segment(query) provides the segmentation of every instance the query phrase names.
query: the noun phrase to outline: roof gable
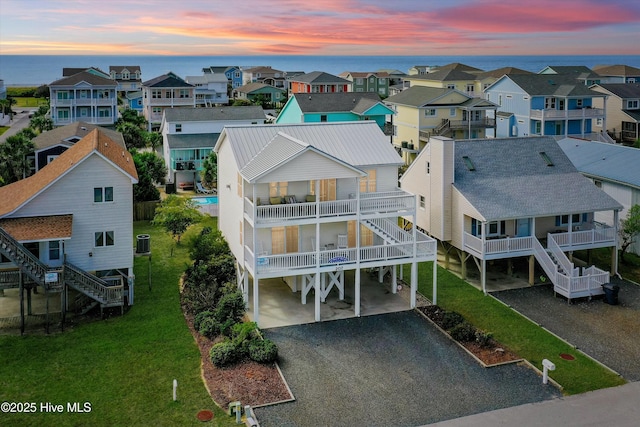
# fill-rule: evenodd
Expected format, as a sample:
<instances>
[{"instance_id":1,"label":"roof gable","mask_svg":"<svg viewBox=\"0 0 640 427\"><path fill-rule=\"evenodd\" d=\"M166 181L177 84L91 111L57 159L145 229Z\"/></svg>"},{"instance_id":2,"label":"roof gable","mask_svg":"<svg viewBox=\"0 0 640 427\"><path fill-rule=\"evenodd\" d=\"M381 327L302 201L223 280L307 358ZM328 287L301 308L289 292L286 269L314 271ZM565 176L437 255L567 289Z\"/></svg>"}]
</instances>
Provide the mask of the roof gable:
<instances>
[{"instance_id":1,"label":"roof gable","mask_svg":"<svg viewBox=\"0 0 640 427\"><path fill-rule=\"evenodd\" d=\"M5 216L19 208L51 185L90 156L97 155L106 160L123 173L129 176L133 183L137 182L138 176L133 160L129 152L117 143L110 139L108 135L98 127L63 153L59 157L31 176L0 188L0 197L5 203L0 204L0 217Z\"/></svg>"}]
</instances>

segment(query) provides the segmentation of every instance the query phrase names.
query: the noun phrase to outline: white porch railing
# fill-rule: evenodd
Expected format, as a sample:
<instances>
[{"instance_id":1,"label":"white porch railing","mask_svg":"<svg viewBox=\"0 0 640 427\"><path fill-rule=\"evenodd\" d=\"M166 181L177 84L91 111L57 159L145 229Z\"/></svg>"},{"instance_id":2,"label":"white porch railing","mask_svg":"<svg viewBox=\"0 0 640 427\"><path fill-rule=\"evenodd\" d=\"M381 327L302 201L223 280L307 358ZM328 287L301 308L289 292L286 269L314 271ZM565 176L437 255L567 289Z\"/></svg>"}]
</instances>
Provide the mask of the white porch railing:
<instances>
[{"instance_id":1,"label":"white porch railing","mask_svg":"<svg viewBox=\"0 0 640 427\"><path fill-rule=\"evenodd\" d=\"M271 205L258 205L256 211L256 218L253 218L254 206L250 199L245 197L244 202L244 210L246 215L257 223L270 223L294 219L335 217L349 215L355 215L357 211L357 200L353 198L330 201L294 203ZM360 194L360 214L383 213L403 213L415 209L415 196L400 190L398 191Z\"/></svg>"},{"instance_id":2,"label":"white porch railing","mask_svg":"<svg viewBox=\"0 0 640 427\"><path fill-rule=\"evenodd\" d=\"M612 227L597 227L589 230L577 231L550 234L550 237L561 247L586 245L605 244L614 244L616 241L616 230Z\"/></svg>"},{"instance_id":3,"label":"white porch railing","mask_svg":"<svg viewBox=\"0 0 640 427\"><path fill-rule=\"evenodd\" d=\"M481 256L515 253L530 252L533 250L533 236L517 237L510 237L487 240L483 241L479 238L469 233L465 232L464 235L464 246Z\"/></svg>"},{"instance_id":4,"label":"white porch railing","mask_svg":"<svg viewBox=\"0 0 640 427\"><path fill-rule=\"evenodd\" d=\"M599 108L581 108L583 109L563 110L548 109L540 110L541 109L531 110L530 117L534 119L547 119L551 120L558 119L570 119L591 118L604 116L604 110Z\"/></svg>"}]
</instances>

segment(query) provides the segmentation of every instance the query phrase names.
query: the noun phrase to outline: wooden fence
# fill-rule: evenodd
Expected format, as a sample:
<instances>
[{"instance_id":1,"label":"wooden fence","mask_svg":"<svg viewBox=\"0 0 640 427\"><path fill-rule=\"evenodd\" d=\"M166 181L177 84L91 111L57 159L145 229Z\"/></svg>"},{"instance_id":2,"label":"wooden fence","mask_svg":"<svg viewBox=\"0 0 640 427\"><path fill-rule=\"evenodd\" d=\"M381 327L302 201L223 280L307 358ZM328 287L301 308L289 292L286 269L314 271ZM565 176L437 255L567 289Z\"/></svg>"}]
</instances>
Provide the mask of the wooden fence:
<instances>
[{"instance_id":1,"label":"wooden fence","mask_svg":"<svg viewBox=\"0 0 640 427\"><path fill-rule=\"evenodd\" d=\"M155 210L158 205L159 207L160 201L148 201L144 202L134 202L133 211L133 217L134 221L148 220L152 220L155 214Z\"/></svg>"}]
</instances>

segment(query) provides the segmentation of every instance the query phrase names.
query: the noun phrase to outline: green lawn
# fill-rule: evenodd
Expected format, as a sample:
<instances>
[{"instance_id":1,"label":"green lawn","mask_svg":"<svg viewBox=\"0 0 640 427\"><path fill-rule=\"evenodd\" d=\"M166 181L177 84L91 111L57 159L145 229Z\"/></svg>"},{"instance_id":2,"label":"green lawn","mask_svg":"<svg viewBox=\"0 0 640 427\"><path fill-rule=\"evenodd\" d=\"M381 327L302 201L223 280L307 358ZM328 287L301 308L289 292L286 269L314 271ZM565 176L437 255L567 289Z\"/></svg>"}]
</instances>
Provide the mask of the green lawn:
<instances>
[{"instance_id":1,"label":"green lawn","mask_svg":"<svg viewBox=\"0 0 640 427\"><path fill-rule=\"evenodd\" d=\"M50 335L0 336L3 359L0 369L0 401L36 402L38 409L41 401L65 405L65 414L0 414L0 425L119 426L129 425L144 426L201 425L195 415L202 409L215 410L215 423L209 425L230 426L235 424L209 397L200 375L200 353L188 329L179 304L178 278L189 262L186 241L201 228L195 226L184 236L182 246L175 246L169 235L145 222L134 224L134 234L149 234L152 251L152 290L148 285L148 257L140 257L135 259L136 288L134 305L127 314L80 325L64 332ZM90 402L91 413L72 414L66 413L66 402ZM177 403L172 400L172 379L178 380ZM215 221L208 218L208 225L215 227Z\"/></svg>"},{"instance_id":2,"label":"green lawn","mask_svg":"<svg viewBox=\"0 0 640 427\"><path fill-rule=\"evenodd\" d=\"M442 308L460 313L470 322L484 331L491 332L496 340L542 370L541 360L547 358L556 364L556 370L549 375L564 388L564 393L569 395L582 393L593 390L615 386L625 383L623 379L577 351L572 347L490 296L486 296L480 291L443 268L438 268L438 305ZM419 292L428 297L432 296L432 263L422 263L419 268ZM566 361L558 356L563 353L569 353L577 358L573 361Z\"/></svg>"},{"instance_id":3,"label":"green lawn","mask_svg":"<svg viewBox=\"0 0 640 427\"><path fill-rule=\"evenodd\" d=\"M0 135L4 134L10 127L6 126L0 126Z\"/></svg>"},{"instance_id":4,"label":"green lawn","mask_svg":"<svg viewBox=\"0 0 640 427\"><path fill-rule=\"evenodd\" d=\"M37 107L41 105L47 105L47 101L45 98L23 97L13 97L12 99L16 100L16 104L12 108L31 107Z\"/></svg>"}]
</instances>

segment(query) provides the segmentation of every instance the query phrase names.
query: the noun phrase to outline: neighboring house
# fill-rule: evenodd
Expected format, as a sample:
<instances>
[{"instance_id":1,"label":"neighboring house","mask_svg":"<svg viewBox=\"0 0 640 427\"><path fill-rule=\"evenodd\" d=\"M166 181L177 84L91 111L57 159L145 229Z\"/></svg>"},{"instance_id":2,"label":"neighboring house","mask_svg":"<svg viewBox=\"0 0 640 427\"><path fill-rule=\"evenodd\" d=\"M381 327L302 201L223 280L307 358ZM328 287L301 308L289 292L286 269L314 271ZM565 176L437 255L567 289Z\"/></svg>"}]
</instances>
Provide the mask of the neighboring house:
<instances>
[{"instance_id":1,"label":"neighboring house","mask_svg":"<svg viewBox=\"0 0 640 427\"><path fill-rule=\"evenodd\" d=\"M527 258L529 265L529 282L532 286L535 280L534 261L538 261L545 275L554 285L554 291L570 299L603 294L602 284L609 283L609 273L593 267L577 268L564 253L605 247L612 248L612 274L617 272L617 228L620 204L579 173L552 137L539 137L456 141L442 137L434 137L400 179L402 189L417 194L419 201L416 225L441 242L449 254L452 248L459 256L465 277L467 259L473 257L481 275L482 288L486 292L487 263L493 260L507 260L507 270L511 271L513 258ZM606 214L613 215L613 223L604 224L596 220L596 215Z\"/></svg>"},{"instance_id":2,"label":"neighboring house","mask_svg":"<svg viewBox=\"0 0 640 427\"><path fill-rule=\"evenodd\" d=\"M579 171L588 178L599 188L619 202L623 207L618 219L626 219L628 211L632 206L640 204L640 173L638 173L638 165L640 165L640 152L637 148L627 147L619 145L571 138L566 138L558 142L565 153ZM615 220L614 216L609 212L596 213L595 220L605 223L612 224ZM636 238L635 242L628 251L640 255L640 239Z\"/></svg>"},{"instance_id":3,"label":"neighboring house","mask_svg":"<svg viewBox=\"0 0 640 427\"><path fill-rule=\"evenodd\" d=\"M281 103L286 102L286 89L276 87L262 83L250 83L234 89L235 98L244 100L253 101L261 98L265 99L268 103L280 105Z\"/></svg>"},{"instance_id":4,"label":"neighboring house","mask_svg":"<svg viewBox=\"0 0 640 427\"><path fill-rule=\"evenodd\" d=\"M526 74L530 75L535 73L514 67L504 67L492 70L480 73L476 75L475 86L475 93L484 98L484 90L486 89L494 83L500 78L505 75L518 74Z\"/></svg>"},{"instance_id":5,"label":"neighboring house","mask_svg":"<svg viewBox=\"0 0 640 427\"><path fill-rule=\"evenodd\" d=\"M116 81L118 85L117 92L127 94L131 92L140 92L142 85L142 75L140 66L109 66L109 72L110 78Z\"/></svg>"},{"instance_id":6,"label":"neighboring house","mask_svg":"<svg viewBox=\"0 0 640 427\"><path fill-rule=\"evenodd\" d=\"M387 116L393 115L394 111L384 104L376 93L364 92L360 93L355 92L337 93L294 94L289 99L276 119L276 124L295 123L359 121L368 120L375 121L382 130L386 129Z\"/></svg>"},{"instance_id":7,"label":"neighboring house","mask_svg":"<svg viewBox=\"0 0 640 427\"><path fill-rule=\"evenodd\" d=\"M593 67L593 71L600 76L600 83L604 84L617 83L640 83L640 68L624 65L600 65Z\"/></svg>"},{"instance_id":8,"label":"neighboring house","mask_svg":"<svg viewBox=\"0 0 640 427\"><path fill-rule=\"evenodd\" d=\"M251 83L262 83L286 90L286 74L284 71L273 69L269 66L259 66L257 67L247 68L242 70L243 85Z\"/></svg>"},{"instance_id":9,"label":"neighboring house","mask_svg":"<svg viewBox=\"0 0 640 427\"><path fill-rule=\"evenodd\" d=\"M547 66L537 74L551 75L563 75L572 77L587 86L600 83L600 76L586 66Z\"/></svg>"},{"instance_id":10,"label":"neighboring house","mask_svg":"<svg viewBox=\"0 0 640 427\"><path fill-rule=\"evenodd\" d=\"M606 119L605 110L601 108L594 108L594 100L599 98L604 99L605 95L592 90L577 80L574 76L563 74L513 74L503 76L485 90L485 98L499 105L497 112L496 137L510 137L539 135L546 136L579 136L583 138L598 138L611 140L606 133L599 132L595 124Z\"/></svg>"},{"instance_id":11,"label":"neighboring house","mask_svg":"<svg viewBox=\"0 0 640 427\"><path fill-rule=\"evenodd\" d=\"M335 285L343 300L345 286L355 286L354 316L361 316L360 279L363 269L380 269L379 278L385 270L391 270L393 290L395 294L396 265L411 264L411 300L408 306L415 307L417 284L417 262L436 261L436 241L416 230L406 231L398 226L399 216L415 217L416 197L397 188L397 175L401 160L375 122L240 126L226 126L215 147L218 158L218 194L220 206L219 227L237 261L239 285L247 302L251 300L253 320L259 323L260 307L259 290L269 284L262 279L282 278L305 304L309 293L313 290L316 322L322 320L320 314L321 303ZM354 282L347 283L345 271L355 274ZM249 275L254 283L250 300Z\"/></svg>"},{"instance_id":12,"label":"neighboring house","mask_svg":"<svg viewBox=\"0 0 640 427\"><path fill-rule=\"evenodd\" d=\"M163 113L166 109L190 107L195 107L196 103L195 87L173 73L170 72L143 83L143 114L148 123L148 130L158 130L163 117Z\"/></svg>"},{"instance_id":13,"label":"neighboring house","mask_svg":"<svg viewBox=\"0 0 640 427\"><path fill-rule=\"evenodd\" d=\"M79 121L102 125L113 125L117 119L118 113L117 83L111 79L105 74L94 69L86 69L53 82L49 84L50 96L50 115L55 126L60 126Z\"/></svg>"},{"instance_id":14,"label":"neighboring house","mask_svg":"<svg viewBox=\"0 0 640 427\"><path fill-rule=\"evenodd\" d=\"M604 109L606 116L606 128L603 127L604 121L597 122L596 125L605 130L617 140L626 143L633 143L640 139L640 82L638 83L609 83L591 86L591 90L607 95L607 98L599 98L594 100L594 107Z\"/></svg>"},{"instance_id":15,"label":"neighboring house","mask_svg":"<svg viewBox=\"0 0 640 427\"><path fill-rule=\"evenodd\" d=\"M125 96L127 100L127 107L135 111L140 115L143 115L143 93L141 90L136 92L128 92Z\"/></svg>"},{"instance_id":16,"label":"neighboring house","mask_svg":"<svg viewBox=\"0 0 640 427\"><path fill-rule=\"evenodd\" d=\"M409 165L416 155L427 143L431 136L439 135L458 138L483 138L487 136L488 130L495 131L495 124L494 115L497 105L481 98L475 98L457 90L445 88L420 86L413 86L383 101L395 111L392 142L397 149L402 151L405 163Z\"/></svg>"},{"instance_id":17,"label":"neighboring house","mask_svg":"<svg viewBox=\"0 0 640 427\"><path fill-rule=\"evenodd\" d=\"M30 175L40 170L51 162L94 130L98 129L112 141L120 145L121 147L126 148L122 134L114 130L99 127L96 125L84 122L75 122L68 125L58 127L40 134L33 139L34 151L28 158L31 166L31 171Z\"/></svg>"},{"instance_id":18,"label":"neighboring house","mask_svg":"<svg viewBox=\"0 0 640 427\"><path fill-rule=\"evenodd\" d=\"M436 71L439 67L440 66L422 65L415 65L408 69L408 76L423 75L428 74L428 73Z\"/></svg>"},{"instance_id":19,"label":"neighboring house","mask_svg":"<svg viewBox=\"0 0 640 427\"><path fill-rule=\"evenodd\" d=\"M227 77L228 85L233 89L242 86L243 82L242 75L242 69L237 66L212 66L210 67L206 67L202 69L204 74L223 74Z\"/></svg>"},{"instance_id":20,"label":"neighboring house","mask_svg":"<svg viewBox=\"0 0 640 427\"><path fill-rule=\"evenodd\" d=\"M214 73L212 74L205 74L201 76L186 76L185 81L195 87L196 106L204 106L227 105L229 101L228 90L228 80L225 74Z\"/></svg>"},{"instance_id":21,"label":"neighboring house","mask_svg":"<svg viewBox=\"0 0 640 427\"><path fill-rule=\"evenodd\" d=\"M351 92L352 84L350 81L331 74L319 71L316 71L304 74L293 77L289 80L289 94L302 93L323 93L346 92Z\"/></svg>"},{"instance_id":22,"label":"neighboring house","mask_svg":"<svg viewBox=\"0 0 640 427\"><path fill-rule=\"evenodd\" d=\"M202 162L211 152L222 129L227 125L238 124L242 125L261 124L265 122L265 113L261 106L249 106L235 107L226 106L211 108L186 108L166 109L164 115L160 129L163 139L163 155L169 177L168 182L176 184L178 189L193 185L200 180L200 172L203 168Z\"/></svg>"},{"instance_id":23,"label":"neighboring house","mask_svg":"<svg viewBox=\"0 0 640 427\"><path fill-rule=\"evenodd\" d=\"M113 141L104 130L97 128L73 145L50 164L32 176L0 188L0 278L0 288L44 288L46 295L57 294L61 296L63 309L74 309L76 295L83 296L94 305L105 307L131 305L134 297L133 248L133 186L138 179L132 156L118 143Z\"/></svg>"},{"instance_id":24,"label":"neighboring house","mask_svg":"<svg viewBox=\"0 0 640 427\"><path fill-rule=\"evenodd\" d=\"M386 69L380 69L375 72L378 73L387 73L389 77L389 86L398 85L398 84L402 84L407 74L399 70L395 69L388 69L384 68Z\"/></svg>"},{"instance_id":25,"label":"neighboring house","mask_svg":"<svg viewBox=\"0 0 640 427\"><path fill-rule=\"evenodd\" d=\"M478 74L483 73L482 70L459 63L453 63L438 68L434 71L424 74L406 76L405 81L409 82L411 87L416 86L420 86L441 88L454 89L467 94L470 97L482 97L481 88L477 87Z\"/></svg>"},{"instance_id":26,"label":"neighboring house","mask_svg":"<svg viewBox=\"0 0 640 427\"><path fill-rule=\"evenodd\" d=\"M371 92L376 93L380 96L385 98L389 96L389 85L390 83L389 74L385 72L357 72L345 71L338 76L341 77L352 82L352 92Z\"/></svg>"}]
</instances>

